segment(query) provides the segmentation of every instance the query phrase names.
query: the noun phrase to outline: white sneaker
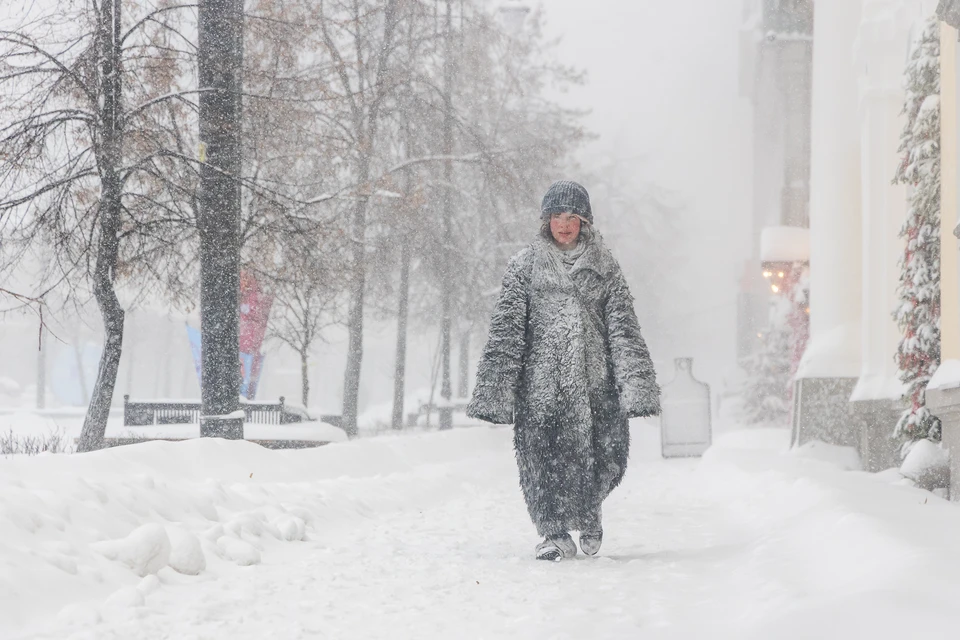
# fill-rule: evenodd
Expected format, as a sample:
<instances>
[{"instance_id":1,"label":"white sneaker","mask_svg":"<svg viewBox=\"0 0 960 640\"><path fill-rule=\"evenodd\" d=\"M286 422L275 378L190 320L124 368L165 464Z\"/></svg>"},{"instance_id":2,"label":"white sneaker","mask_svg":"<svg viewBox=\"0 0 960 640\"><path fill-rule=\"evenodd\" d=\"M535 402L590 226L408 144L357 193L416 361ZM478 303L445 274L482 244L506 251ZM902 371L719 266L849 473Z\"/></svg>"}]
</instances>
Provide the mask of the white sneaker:
<instances>
[{"instance_id":1,"label":"white sneaker","mask_svg":"<svg viewBox=\"0 0 960 640\"><path fill-rule=\"evenodd\" d=\"M558 562L565 558L570 558L576 556L577 552L577 548L573 540L568 533L557 536L549 536L542 542L537 545L536 550L536 559L543 560Z\"/></svg>"}]
</instances>

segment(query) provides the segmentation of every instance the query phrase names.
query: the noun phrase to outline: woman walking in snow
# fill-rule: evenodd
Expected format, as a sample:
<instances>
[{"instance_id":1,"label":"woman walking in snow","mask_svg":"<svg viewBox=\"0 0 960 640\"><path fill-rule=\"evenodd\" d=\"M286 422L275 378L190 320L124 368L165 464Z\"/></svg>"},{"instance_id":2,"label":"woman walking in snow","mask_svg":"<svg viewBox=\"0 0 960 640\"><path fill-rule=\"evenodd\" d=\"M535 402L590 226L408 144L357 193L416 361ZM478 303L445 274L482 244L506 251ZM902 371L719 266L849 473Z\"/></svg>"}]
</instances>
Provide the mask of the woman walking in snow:
<instances>
[{"instance_id":1,"label":"woman walking in snow","mask_svg":"<svg viewBox=\"0 0 960 640\"><path fill-rule=\"evenodd\" d=\"M536 558L556 561L576 555L577 548L569 532L580 532L580 547L585 554L596 555L602 542L601 503L622 480L627 464L629 441L628 418L660 414L659 391L650 355L642 337L628 287L618 264L593 228L593 215L586 189L573 181L554 182L542 199L541 214L543 224L540 236L511 259L491 323L488 341L479 364L476 385L467 413L472 417L497 424L514 424L514 442L522 491L531 517L543 541L536 548Z\"/></svg>"}]
</instances>

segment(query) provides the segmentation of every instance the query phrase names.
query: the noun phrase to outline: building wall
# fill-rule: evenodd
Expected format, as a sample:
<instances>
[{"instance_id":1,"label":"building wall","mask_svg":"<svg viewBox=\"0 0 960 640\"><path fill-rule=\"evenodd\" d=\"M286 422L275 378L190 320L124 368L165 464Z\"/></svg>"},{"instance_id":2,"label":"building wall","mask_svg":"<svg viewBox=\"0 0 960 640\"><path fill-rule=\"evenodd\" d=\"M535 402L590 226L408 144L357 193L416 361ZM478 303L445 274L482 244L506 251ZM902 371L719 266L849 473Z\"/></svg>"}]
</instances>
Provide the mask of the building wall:
<instances>
[{"instance_id":1,"label":"building wall","mask_svg":"<svg viewBox=\"0 0 960 640\"><path fill-rule=\"evenodd\" d=\"M957 75L959 71L957 60L960 50L958 46L958 31L945 24L941 23L941 199L941 360L960 360L960 296L957 291L960 286L957 240L952 233L958 221L958 183L960 179L958 161L958 88Z\"/></svg>"},{"instance_id":2,"label":"building wall","mask_svg":"<svg viewBox=\"0 0 960 640\"><path fill-rule=\"evenodd\" d=\"M855 50L859 79L859 112L861 139L862 267L861 366L859 379L851 399L857 401L883 401L898 402L904 391L894 359L901 336L892 313L897 304L899 273L898 259L903 255L903 244L898 235L905 219L907 192L905 186L891 183L901 158L898 149L904 122L902 112L904 100L903 73L911 47L911 34L921 30L913 28L915 20L924 18L908 10L905 0L865 0ZM892 424L879 426L880 432L889 433L894 428Z\"/></svg>"},{"instance_id":3,"label":"building wall","mask_svg":"<svg viewBox=\"0 0 960 640\"><path fill-rule=\"evenodd\" d=\"M810 147L812 56L812 42L799 35L781 43L779 52L781 93L784 102L783 121L784 157L780 213L779 219L770 222L767 226L778 226L809 227Z\"/></svg>"}]
</instances>

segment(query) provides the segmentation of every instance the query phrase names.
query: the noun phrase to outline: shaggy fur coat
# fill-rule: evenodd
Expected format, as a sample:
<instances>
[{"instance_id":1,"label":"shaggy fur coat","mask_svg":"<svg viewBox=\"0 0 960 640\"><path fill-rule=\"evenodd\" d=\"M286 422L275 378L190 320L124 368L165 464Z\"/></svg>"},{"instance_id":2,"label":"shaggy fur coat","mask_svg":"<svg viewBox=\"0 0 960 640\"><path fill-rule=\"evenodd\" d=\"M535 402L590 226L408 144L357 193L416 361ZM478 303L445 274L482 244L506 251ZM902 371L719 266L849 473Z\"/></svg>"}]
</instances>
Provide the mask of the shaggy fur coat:
<instances>
[{"instance_id":1,"label":"shaggy fur coat","mask_svg":"<svg viewBox=\"0 0 960 640\"><path fill-rule=\"evenodd\" d=\"M650 355L641 334L630 292L618 264L598 234L594 234L569 272L559 251L549 240L539 238L511 259L491 322L488 341L480 361L475 388L467 414L495 424L515 424L514 441L521 486L529 512L540 535L600 529L600 504L620 482L626 469L629 446L628 418L656 415L660 412L660 393Z\"/></svg>"}]
</instances>

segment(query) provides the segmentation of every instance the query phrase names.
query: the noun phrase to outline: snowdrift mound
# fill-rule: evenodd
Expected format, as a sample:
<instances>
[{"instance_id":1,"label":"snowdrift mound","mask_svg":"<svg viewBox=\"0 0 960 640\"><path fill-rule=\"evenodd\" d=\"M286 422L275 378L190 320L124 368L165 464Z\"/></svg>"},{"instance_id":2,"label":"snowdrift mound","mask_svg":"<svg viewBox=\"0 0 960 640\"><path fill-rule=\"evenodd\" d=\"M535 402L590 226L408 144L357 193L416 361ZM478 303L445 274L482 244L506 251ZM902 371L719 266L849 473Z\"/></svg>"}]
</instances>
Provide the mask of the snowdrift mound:
<instances>
[{"instance_id":1,"label":"snowdrift mound","mask_svg":"<svg viewBox=\"0 0 960 640\"><path fill-rule=\"evenodd\" d=\"M331 445L317 449L271 451L248 442L204 439L178 443L150 442L81 455L53 455L0 459L0 637L9 637L12 631L46 618L86 625L143 606L145 597L166 582L215 579L232 567L259 564L275 546L322 538L324 529L348 518L360 518L371 510L387 511L402 503L403 482L389 482L386 491L381 477L448 473L450 467L489 451L508 456L508 439L490 429L468 429L450 433L389 437ZM442 490L443 482L432 483Z\"/></svg>"}]
</instances>

